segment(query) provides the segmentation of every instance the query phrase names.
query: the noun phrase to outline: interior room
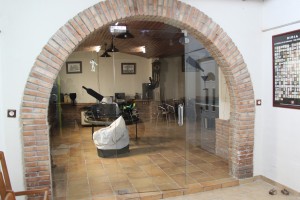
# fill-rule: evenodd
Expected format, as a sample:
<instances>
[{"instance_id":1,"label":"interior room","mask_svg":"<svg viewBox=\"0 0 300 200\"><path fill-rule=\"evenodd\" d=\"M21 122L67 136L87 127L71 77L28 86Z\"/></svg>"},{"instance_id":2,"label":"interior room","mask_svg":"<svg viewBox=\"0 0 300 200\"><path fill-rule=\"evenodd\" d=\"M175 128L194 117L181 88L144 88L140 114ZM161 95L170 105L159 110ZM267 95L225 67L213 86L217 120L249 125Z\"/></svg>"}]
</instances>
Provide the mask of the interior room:
<instances>
[{"instance_id":1,"label":"interior room","mask_svg":"<svg viewBox=\"0 0 300 200\"><path fill-rule=\"evenodd\" d=\"M146 0L97 0L7 1L3 0L0 7L0 114L0 199L89 199L272 199L299 199L300 185L299 131L300 90L299 86L300 60L299 1L295 0Z\"/></svg>"},{"instance_id":2,"label":"interior room","mask_svg":"<svg viewBox=\"0 0 300 200\"><path fill-rule=\"evenodd\" d=\"M219 80L223 78L214 59L202 44L185 31L160 22L138 21L119 21L96 32L88 38L70 55L59 74L52 90L49 104L50 144L51 149L53 190L55 199L65 198L69 199L94 198L113 198L118 195L129 198L142 196L147 197L160 196L166 197L181 195L185 191L190 191L197 186L206 184L210 187L214 187L221 182L224 186L237 184L237 180L231 176L228 164L228 149L223 138L216 136L216 120L219 116L219 110L223 110L221 116L229 115L228 111L229 97L226 84L221 85L222 94L219 90ZM109 145L105 145L102 137L98 142L97 137L103 135L105 130L113 128L109 133L113 137L118 137L117 126L114 122L119 120L119 115L124 118L129 140L121 144L122 139ZM134 67L131 71L126 72L124 66ZM75 70L70 67L78 64L79 69ZM219 109L219 101L222 101L223 109ZM131 105L129 116L127 109Z\"/></svg>"}]
</instances>

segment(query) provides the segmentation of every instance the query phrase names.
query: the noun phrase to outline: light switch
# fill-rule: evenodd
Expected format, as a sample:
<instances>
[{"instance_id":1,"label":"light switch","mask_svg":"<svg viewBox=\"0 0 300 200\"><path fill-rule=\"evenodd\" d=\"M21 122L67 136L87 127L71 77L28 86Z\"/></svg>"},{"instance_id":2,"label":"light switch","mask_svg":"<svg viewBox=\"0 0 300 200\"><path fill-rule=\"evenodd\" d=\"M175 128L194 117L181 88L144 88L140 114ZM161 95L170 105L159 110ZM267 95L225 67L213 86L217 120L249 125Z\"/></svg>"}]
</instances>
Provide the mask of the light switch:
<instances>
[{"instance_id":1,"label":"light switch","mask_svg":"<svg viewBox=\"0 0 300 200\"><path fill-rule=\"evenodd\" d=\"M7 117L11 118L15 118L16 116L16 110L14 109L8 109L7 112Z\"/></svg>"},{"instance_id":2,"label":"light switch","mask_svg":"<svg viewBox=\"0 0 300 200\"><path fill-rule=\"evenodd\" d=\"M256 101L256 105L259 106L261 106L262 102L262 100L261 99L257 99Z\"/></svg>"}]
</instances>

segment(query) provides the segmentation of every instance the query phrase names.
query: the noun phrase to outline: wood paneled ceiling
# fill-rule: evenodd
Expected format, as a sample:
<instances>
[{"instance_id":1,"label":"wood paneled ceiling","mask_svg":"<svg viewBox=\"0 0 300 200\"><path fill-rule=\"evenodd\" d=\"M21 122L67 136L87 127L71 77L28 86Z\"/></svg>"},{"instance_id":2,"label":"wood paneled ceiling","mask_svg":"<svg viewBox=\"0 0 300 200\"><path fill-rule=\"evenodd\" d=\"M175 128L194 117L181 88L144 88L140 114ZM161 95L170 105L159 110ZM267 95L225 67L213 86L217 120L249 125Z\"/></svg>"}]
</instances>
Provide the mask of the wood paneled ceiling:
<instances>
[{"instance_id":1,"label":"wood paneled ceiling","mask_svg":"<svg viewBox=\"0 0 300 200\"><path fill-rule=\"evenodd\" d=\"M179 41L183 34L180 29L161 22L141 21L127 21L125 22L119 22L118 26L119 25L126 25L128 31L135 37L128 39L122 39L114 38L114 45L120 52L143 57L148 58L157 58L175 56L183 55L184 47ZM93 33L82 42L75 51L95 51L96 46L101 46L100 56L104 51L106 43L108 49L111 45L112 41L112 35L109 30L110 26L106 26L98 30ZM146 53L141 53L141 47L145 45Z\"/></svg>"}]
</instances>

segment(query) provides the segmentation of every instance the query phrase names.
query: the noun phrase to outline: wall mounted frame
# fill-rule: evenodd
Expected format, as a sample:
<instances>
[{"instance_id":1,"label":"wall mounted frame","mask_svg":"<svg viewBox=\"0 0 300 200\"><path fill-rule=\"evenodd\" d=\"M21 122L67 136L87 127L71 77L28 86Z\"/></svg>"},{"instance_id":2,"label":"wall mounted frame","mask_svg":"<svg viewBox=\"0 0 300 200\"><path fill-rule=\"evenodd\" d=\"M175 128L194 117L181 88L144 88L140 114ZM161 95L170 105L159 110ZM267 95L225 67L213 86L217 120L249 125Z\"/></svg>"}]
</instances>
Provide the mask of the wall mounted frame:
<instances>
[{"instance_id":1,"label":"wall mounted frame","mask_svg":"<svg viewBox=\"0 0 300 200\"><path fill-rule=\"evenodd\" d=\"M121 63L121 74L136 74L136 63Z\"/></svg>"},{"instance_id":2,"label":"wall mounted frame","mask_svg":"<svg viewBox=\"0 0 300 200\"><path fill-rule=\"evenodd\" d=\"M67 74L82 73L82 62L80 61L73 61L71 62L66 62L66 72Z\"/></svg>"},{"instance_id":3,"label":"wall mounted frame","mask_svg":"<svg viewBox=\"0 0 300 200\"><path fill-rule=\"evenodd\" d=\"M272 38L273 64L273 107L282 107L287 108L300 109L300 30L284 33L278 35L274 35Z\"/></svg>"}]
</instances>

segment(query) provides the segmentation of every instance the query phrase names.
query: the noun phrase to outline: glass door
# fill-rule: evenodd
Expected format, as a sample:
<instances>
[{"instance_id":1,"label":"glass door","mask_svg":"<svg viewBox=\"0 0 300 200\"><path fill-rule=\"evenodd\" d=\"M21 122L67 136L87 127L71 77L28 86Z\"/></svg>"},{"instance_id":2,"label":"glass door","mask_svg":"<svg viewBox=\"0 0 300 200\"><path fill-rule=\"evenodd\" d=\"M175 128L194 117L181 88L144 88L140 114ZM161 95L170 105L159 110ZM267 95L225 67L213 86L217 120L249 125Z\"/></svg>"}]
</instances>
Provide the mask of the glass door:
<instances>
[{"instance_id":1,"label":"glass door","mask_svg":"<svg viewBox=\"0 0 300 200\"><path fill-rule=\"evenodd\" d=\"M61 70L57 84L57 88L53 88L52 105L57 107L49 108L49 117L57 118L58 134L53 133L51 141L51 154L55 168L53 170L54 193L60 194L61 185L66 189L66 197L76 199L80 196L95 198L109 198L120 195L126 198L133 198L148 197L152 195L164 196L185 191L202 189L200 183L224 176L219 173L214 174L217 165L223 164L214 156L216 143L215 120L219 115L218 98L218 68L215 62L201 44L187 32L161 22L141 21L130 21L111 25L126 27L122 32L111 32L111 27L102 28L86 39L68 59L71 71L75 69L75 73L69 73L65 70ZM101 50L97 53L93 51L80 51L94 42L101 46ZM77 96L75 105L67 98L69 93L75 93ZM89 92L82 86L94 90ZM132 39L128 32L134 36ZM88 110L90 115L86 116Z\"/></svg>"},{"instance_id":2,"label":"glass door","mask_svg":"<svg viewBox=\"0 0 300 200\"><path fill-rule=\"evenodd\" d=\"M107 116L110 122L104 130L104 134L110 142L106 149L102 149L101 162L113 194L134 197L169 194L170 192L187 190L191 187L209 178L203 171L203 163L210 164L198 156L207 152L213 152L215 148L215 119L218 115L218 87L217 80L218 74L216 64L202 45L185 31L163 24L160 29L149 26L148 22L131 22L127 27L133 34L135 38L131 39L118 38L118 34L111 34L111 39L107 41L106 51L102 50L101 55L106 53L111 57L99 57L99 71L101 79L100 90L104 98L101 103L107 108L112 116ZM158 54L153 53L155 45L164 44L164 48L168 48L168 55L163 53L163 47ZM134 28L137 24L141 27L141 23L145 23L145 28ZM106 98L111 99L106 103ZM173 53L169 49L174 49Z\"/></svg>"},{"instance_id":3,"label":"glass door","mask_svg":"<svg viewBox=\"0 0 300 200\"><path fill-rule=\"evenodd\" d=\"M218 78L218 67L215 61L201 43L187 33L185 33L185 51L184 62L185 70L184 74L185 80L184 115L183 120L185 124L185 153L186 162L185 169L186 179L185 179L187 188L192 187L193 184L200 184L203 182L219 179L215 174L219 174L217 163L221 163L221 159L215 156L216 143L215 120L219 116L218 95L219 91Z\"/></svg>"}]
</instances>

